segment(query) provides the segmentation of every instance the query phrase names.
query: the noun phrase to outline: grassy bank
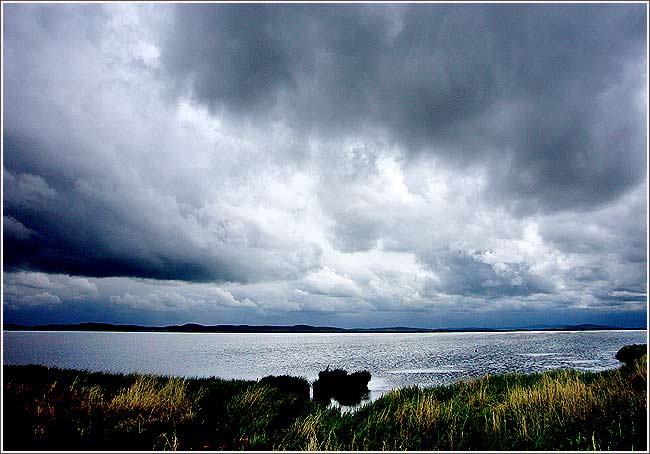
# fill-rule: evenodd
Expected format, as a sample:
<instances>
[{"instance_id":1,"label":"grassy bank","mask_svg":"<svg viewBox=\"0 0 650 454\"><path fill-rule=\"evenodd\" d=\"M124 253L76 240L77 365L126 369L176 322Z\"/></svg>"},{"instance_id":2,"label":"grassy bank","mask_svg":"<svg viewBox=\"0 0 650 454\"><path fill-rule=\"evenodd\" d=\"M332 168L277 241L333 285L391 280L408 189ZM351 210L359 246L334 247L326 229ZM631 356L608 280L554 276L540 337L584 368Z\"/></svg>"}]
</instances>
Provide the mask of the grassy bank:
<instances>
[{"instance_id":1,"label":"grassy bank","mask_svg":"<svg viewBox=\"0 0 650 454\"><path fill-rule=\"evenodd\" d=\"M133 374L125 375L95 373L30 366L3 366L4 404L4 448L8 450L193 450L197 449L318 450L644 450L646 446L646 355L622 368L598 373L559 371L528 375L510 374L486 377L445 387L399 389L352 412L342 412L310 400L306 381L293 378L265 379L259 382L211 379L184 379Z\"/></svg>"}]
</instances>

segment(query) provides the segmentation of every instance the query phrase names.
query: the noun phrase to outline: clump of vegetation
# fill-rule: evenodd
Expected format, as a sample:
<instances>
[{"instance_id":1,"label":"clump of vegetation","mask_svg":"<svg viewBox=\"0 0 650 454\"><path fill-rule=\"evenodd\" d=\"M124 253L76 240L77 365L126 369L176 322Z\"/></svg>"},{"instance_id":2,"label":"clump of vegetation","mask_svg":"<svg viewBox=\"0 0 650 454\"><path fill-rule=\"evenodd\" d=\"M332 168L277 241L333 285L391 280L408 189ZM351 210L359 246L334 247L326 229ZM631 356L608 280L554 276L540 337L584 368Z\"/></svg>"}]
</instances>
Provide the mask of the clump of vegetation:
<instances>
[{"instance_id":1,"label":"clump of vegetation","mask_svg":"<svg viewBox=\"0 0 650 454\"><path fill-rule=\"evenodd\" d=\"M647 354L647 344L633 344L631 345L625 346L619 349L615 356L618 360L626 364L630 364Z\"/></svg>"},{"instance_id":2,"label":"clump of vegetation","mask_svg":"<svg viewBox=\"0 0 650 454\"><path fill-rule=\"evenodd\" d=\"M134 374L128 375L95 373L31 366L3 366L4 404L4 449L13 450L391 450L645 450L647 423L647 356L643 355L623 368L596 373L587 373L565 370L530 375L507 374L460 382L450 386L429 388L409 387L393 391L373 402L346 412L309 399L309 384L305 379L292 377L266 377L259 381L228 381L215 378L187 379Z\"/></svg>"},{"instance_id":3,"label":"clump of vegetation","mask_svg":"<svg viewBox=\"0 0 650 454\"><path fill-rule=\"evenodd\" d=\"M310 410L312 403L309 398L309 381L300 378L266 377L258 382L212 378L188 379L135 374L128 375L99 373L34 366L3 366L4 395L3 410L4 448L10 450L206 450L271 449L281 433Z\"/></svg>"},{"instance_id":4,"label":"clump of vegetation","mask_svg":"<svg viewBox=\"0 0 650 454\"><path fill-rule=\"evenodd\" d=\"M349 406L359 404L363 398L368 396L369 391L368 384L371 378L371 374L367 371L355 372L351 374L342 369L329 370L329 365L326 369L320 372L318 378L313 385L313 392L314 400L327 403L333 398L343 405Z\"/></svg>"}]
</instances>

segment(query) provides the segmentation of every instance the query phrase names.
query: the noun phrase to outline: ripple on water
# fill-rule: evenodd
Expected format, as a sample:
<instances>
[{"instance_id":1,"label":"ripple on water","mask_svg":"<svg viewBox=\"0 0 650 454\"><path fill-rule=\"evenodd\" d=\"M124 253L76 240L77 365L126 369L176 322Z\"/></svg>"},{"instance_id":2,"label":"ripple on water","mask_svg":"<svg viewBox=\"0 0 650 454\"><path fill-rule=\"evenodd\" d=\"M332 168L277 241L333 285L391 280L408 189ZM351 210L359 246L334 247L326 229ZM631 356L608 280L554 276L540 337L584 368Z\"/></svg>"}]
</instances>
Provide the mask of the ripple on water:
<instances>
[{"instance_id":1,"label":"ripple on water","mask_svg":"<svg viewBox=\"0 0 650 454\"><path fill-rule=\"evenodd\" d=\"M406 369L394 370L388 371L388 373L395 374L429 374L460 373L465 372L464 370L455 368L428 368L426 369Z\"/></svg>"},{"instance_id":2,"label":"ripple on water","mask_svg":"<svg viewBox=\"0 0 650 454\"><path fill-rule=\"evenodd\" d=\"M521 353L517 354L520 356L531 357L537 357L554 356L559 354L560 353L550 352L546 352L542 353Z\"/></svg>"}]
</instances>

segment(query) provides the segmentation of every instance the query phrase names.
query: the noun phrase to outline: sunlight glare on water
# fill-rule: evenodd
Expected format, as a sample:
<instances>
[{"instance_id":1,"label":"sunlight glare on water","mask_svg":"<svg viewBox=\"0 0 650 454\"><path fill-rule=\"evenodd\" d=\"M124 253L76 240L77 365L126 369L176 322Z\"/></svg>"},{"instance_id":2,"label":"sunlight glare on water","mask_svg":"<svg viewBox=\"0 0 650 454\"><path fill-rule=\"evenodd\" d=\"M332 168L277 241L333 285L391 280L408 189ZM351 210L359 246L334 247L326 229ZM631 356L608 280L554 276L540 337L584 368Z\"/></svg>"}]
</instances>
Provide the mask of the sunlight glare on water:
<instances>
[{"instance_id":1,"label":"sunlight glare on water","mask_svg":"<svg viewBox=\"0 0 650 454\"><path fill-rule=\"evenodd\" d=\"M349 371L368 370L373 375L369 385L373 399L391 389L410 385L429 386L450 384L458 380L508 372L532 373L561 368L568 368L586 371L599 371L620 366L614 355L624 345L646 342L646 331L618 331L455 333L365 333L361 334L235 333L127 333L105 332L4 332L4 364L40 364L59 367L127 373L136 372L191 377L215 376L228 379L258 379L264 376L285 374L304 377L311 381L316 379L319 371L327 368L343 368Z\"/></svg>"}]
</instances>

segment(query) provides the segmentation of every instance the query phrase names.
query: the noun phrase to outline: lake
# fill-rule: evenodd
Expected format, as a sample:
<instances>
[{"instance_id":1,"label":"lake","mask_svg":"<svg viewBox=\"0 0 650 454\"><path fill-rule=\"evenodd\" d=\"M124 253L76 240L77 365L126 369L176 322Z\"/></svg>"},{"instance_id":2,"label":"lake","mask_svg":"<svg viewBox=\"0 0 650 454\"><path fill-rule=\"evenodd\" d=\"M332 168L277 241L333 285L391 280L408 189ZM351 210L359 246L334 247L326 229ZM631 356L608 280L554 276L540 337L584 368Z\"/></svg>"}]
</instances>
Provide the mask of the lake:
<instances>
[{"instance_id":1,"label":"lake","mask_svg":"<svg viewBox=\"0 0 650 454\"><path fill-rule=\"evenodd\" d=\"M3 336L3 364L39 364L59 367L123 373L135 372L190 377L204 377L215 376L228 379L258 379L264 376L288 374L315 380L320 370L340 367L349 371L368 370L373 375L369 386L373 400L392 388L414 385L427 386L449 384L461 379L508 372L530 373L565 368L587 371L598 371L617 367L621 364L614 357L617 350L628 344L646 343L646 331L617 331L588 331L460 333L334 333L330 334L266 333L153 333L4 331Z\"/></svg>"}]
</instances>

